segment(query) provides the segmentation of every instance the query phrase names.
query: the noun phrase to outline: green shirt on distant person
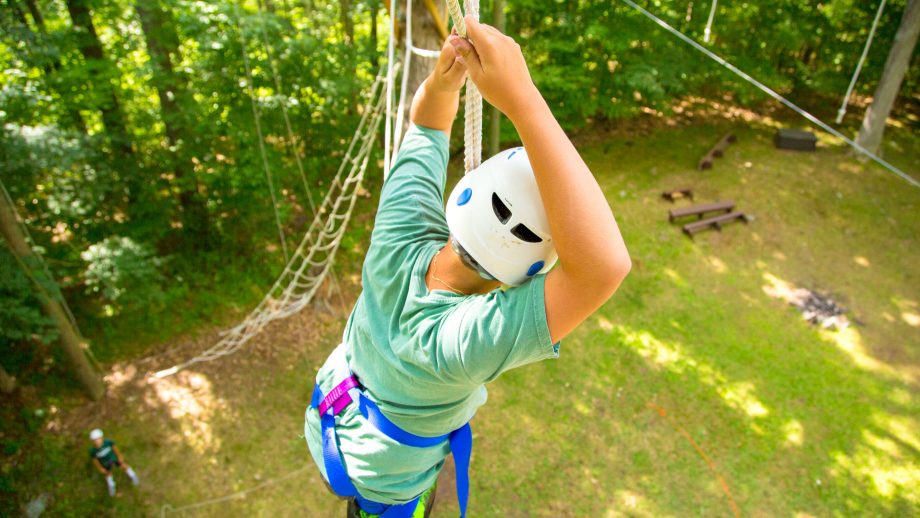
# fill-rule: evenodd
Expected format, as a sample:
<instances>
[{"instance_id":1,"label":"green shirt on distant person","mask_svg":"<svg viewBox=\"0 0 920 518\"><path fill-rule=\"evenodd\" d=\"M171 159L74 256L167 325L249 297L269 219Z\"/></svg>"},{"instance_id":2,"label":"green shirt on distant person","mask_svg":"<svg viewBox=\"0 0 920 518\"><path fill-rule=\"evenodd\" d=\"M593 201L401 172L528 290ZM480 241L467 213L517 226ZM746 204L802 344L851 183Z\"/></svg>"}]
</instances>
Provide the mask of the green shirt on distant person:
<instances>
[{"instance_id":1,"label":"green shirt on distant person","mask_svg":"<svg viewBox=\"0 0 920 518\"><path fill-rule=\"evenodd\" d=\"M98 460L104 469L109 469L114 465L118 463L118 459L114 450L115 442L109 439L105 439L100 447L91 446L89 451L90 457Z\"/></svg>"}]
</instances>

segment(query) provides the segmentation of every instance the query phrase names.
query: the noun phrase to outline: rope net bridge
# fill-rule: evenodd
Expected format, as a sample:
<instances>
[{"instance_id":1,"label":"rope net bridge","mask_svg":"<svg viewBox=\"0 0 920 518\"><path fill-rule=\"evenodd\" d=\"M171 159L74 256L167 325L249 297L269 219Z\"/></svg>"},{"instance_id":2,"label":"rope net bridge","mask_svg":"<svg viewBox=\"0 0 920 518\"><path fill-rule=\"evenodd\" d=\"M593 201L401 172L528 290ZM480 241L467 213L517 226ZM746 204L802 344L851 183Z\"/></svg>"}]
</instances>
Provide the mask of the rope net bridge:
<instances>
[{"instance_id":1,"label":"rope net bridge","mask_svg":"<svg viewBox=\"0 0 920 518\"><path fill-rule=\"evenodd\" d=\"M219 341L213 346L191 359L156 373L155 377L160 378L171 375L193 364L213 360L234 353L265 328L268 323L294 314L309 304L329 273L335 256L352 214L370 157L377 130L384 115L384 77L381 73L374 81L357 129L333 180L308 229L281 274L259 304L241 323L222 333Z\"/></svg>"},{"instance_id":2,"label":"rope net bridge","mask_svg":"<svg viewBox=\"0 0 920 518\"><path fill-rule=\"evenodd\" d=\"M329 274L357 200L380 123L385 119L384 158L384 176L388 173L398 151L404 122L405 104L412 55L435 60L439 52L416 48L412 41L412 0L406 0L407 25L402 76L396 114L392 110L395 90L394 84L401 65L395 56L395 43L392 30L388 42L388 62L373 82L357 128L328 191L319 207L314 210L314 218L296 249L290 255L285 248L286 266L256 308L238 325L221 333L219 341L195 357L155 373L154 379L166 377L197 363L211 361L235 353L273 321L288 317L309 305ZM482 97L472 80L467 79L465 96L464 169L467 173L480 165L482 153ZM459 35L465 38L466 30L458 0L447 0L448 10ZM475 19L479 20L479 0L464 0L465 12ZM291 126L285 110L284 116L286 128L292 141ZM271 70L275 78L276 87L281 88L273 61ZM249 86L253 83L247 58L246 70ZM253 113L258 128L259 112L253 104ZM391 12L395 18L396 0L391 0ZM266 163L261 135L259 130L261 152ZM303 176L301 161L297 155L298 168ZM245 41L242 41L244 57L246 57ZM266 170L267 178L271 181L270 173Z\"/></svg>"}]
</instances>

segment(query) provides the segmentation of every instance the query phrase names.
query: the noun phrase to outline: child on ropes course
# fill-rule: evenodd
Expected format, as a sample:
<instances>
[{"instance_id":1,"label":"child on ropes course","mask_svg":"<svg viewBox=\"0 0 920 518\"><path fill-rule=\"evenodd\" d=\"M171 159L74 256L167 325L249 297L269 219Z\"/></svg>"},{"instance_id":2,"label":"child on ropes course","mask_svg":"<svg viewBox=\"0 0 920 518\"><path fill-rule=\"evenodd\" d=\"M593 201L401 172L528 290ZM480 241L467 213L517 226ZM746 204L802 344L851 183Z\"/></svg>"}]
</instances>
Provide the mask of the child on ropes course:
<instances>
[{"instance_id":1,"label":"child on ropes course","mask_svg":"<svg viewBox=\"0 0 920 518\"><path fill-rule=\"evenodd\" d=\"M434 484L449 452L454 455L461 515L465 514L469 484L468 469L472 438L468 422L487 398L485 385L507 370L558 356L560 341L612 296L632 266L613 214L596 180L561 128L532 81L519 45L496 29L466 17L467 40L451 34L433 71L412 100L410 127L383 189L362 273L363 289L346 324L342 340L319 370L311 403L306 412L305 435L313 458L333 492L350 501L350 516L420 517L430 509ZM459 89L468 73L486 100L504 113L515 126L525 147L500 152L462 179L444 201L449 133L458 109Z\"/></svg>"}]
</instances>

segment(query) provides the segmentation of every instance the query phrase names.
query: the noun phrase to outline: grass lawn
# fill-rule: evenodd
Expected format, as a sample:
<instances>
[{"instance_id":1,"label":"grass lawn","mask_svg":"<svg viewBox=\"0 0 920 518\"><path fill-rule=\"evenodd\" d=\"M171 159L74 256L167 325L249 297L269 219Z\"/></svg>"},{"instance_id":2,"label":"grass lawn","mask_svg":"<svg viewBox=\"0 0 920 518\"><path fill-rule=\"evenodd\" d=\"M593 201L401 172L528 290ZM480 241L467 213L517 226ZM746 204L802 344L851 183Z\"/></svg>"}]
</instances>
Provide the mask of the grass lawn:
<instances>
[{"instance_id":1,"label":"grass lawn","mask_svg":"<svg viewBox=\"0 0 920 518\"><path fill-rule=\"evenodd\" d=\"M818 153L782 152L771 146L775 120L737 116L672 125L657 121L647 130L595 135L579 144L614 208L634 260L633 271L617 295L564 342L560 359L509 373L490 386L490 401L475 418L470 516L732 516L735 511L745 516L912 516L920 509L920 316L920 191L874 165L861 163L837 143L822 139ZM314 308L271 327L248 348L227 359L199 365L153 385L144 376L206 346L215 336L211 330L169 345L180 349L147 362L112 365L109 397L99 404L59 401L40 442L19 460L16 488L21 500L52 492L52 516L157 516L166 503L178 507L289 477L244 496L185 512L197 516L342 516L345 506L326 493L300 436L313 375L341 333L342 313ZM755 220L689 239L666 220L670 204L659 197L663 188L693 187L698 202L731 199ZM103 482L87 465L85 433L98 424L118 442L144 481L137 490L119 476L120 498L107 499ZM779 295L796 286L826 292L847 309L853 327L827 332L809 324ZM357 220L338 274L356 296L357 269L376 201L371 198ZM886 156L918 177L920 138L915 124L889 130ZM699 157L729 129L739 138L709 172L693 169ZM446 482L434 515L457 516L457 506Z\"/></svg>"}]
</instances>

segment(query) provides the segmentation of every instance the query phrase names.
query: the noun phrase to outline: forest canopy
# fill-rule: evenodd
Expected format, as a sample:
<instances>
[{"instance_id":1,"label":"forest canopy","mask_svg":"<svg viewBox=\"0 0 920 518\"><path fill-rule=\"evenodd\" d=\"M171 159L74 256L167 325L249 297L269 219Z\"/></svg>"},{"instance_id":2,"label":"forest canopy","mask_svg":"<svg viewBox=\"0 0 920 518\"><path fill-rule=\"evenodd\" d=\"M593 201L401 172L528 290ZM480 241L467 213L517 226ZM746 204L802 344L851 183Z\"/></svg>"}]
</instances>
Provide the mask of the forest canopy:
<instances>
[{"instance_id":1,"label":"forest canopy","mask_svg":"<svg viewBox=\"0 0 920 518\"><path fill-rule=\"evenodd\" d=\"M381 1L264 1L214 2L178 0L4 0L0 23L0 171L15 206L88 335L99 338L138 322L155 323L160 315L185 311L192 320L201 314L175 303L222 286L245 302L248 286L266 286L283 262L272 206L274 194L284 236L294 244L311 216L308 196L317 201L336 168L360 115L361 97L384 61L389 19ZM667 113L678 99L689 96L716 98L730 96L742 104L763 102L762 94L616 1L507 0L507 31L521 42L537 84L567 130L630 119L649 109ZM875 15L876 3L852 0L719 3L710 48L806 108L830 112L842 97ZM7 369L32 362L29 344L48 339L48 324L30 293L31 287L5 247L0 249L3 272L0 341L20 354L2 356ZM906 1L893 0L884 13L856 92L870 94L880 75ZM648 6L676 28L701 41L710 3L661 0ZM918 74L914 65L901 90L917 92ZM262 131L268 154L263 165L256 131ZM490 3L483 1L483 20L491 20ZM305 175L295 166L295 153L302 157ZM101 344L102 356L116 354Z\"/></svg>"}]
</instances>

